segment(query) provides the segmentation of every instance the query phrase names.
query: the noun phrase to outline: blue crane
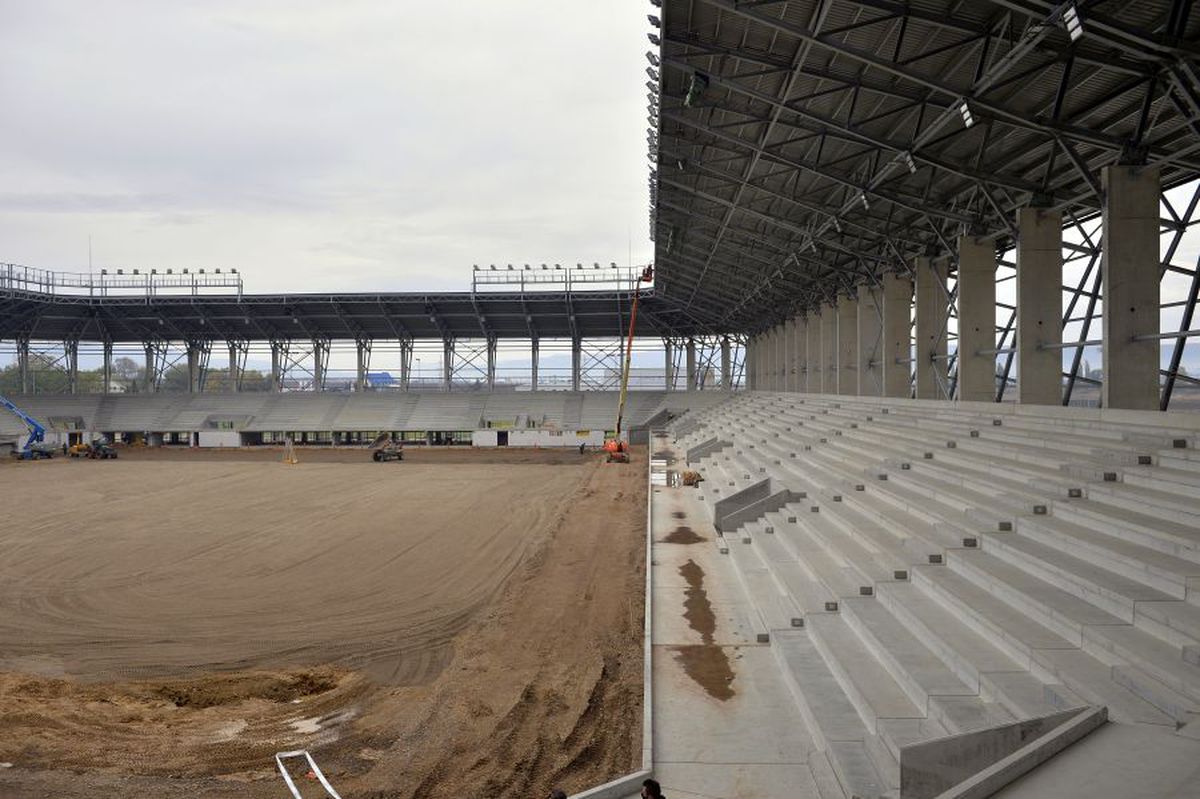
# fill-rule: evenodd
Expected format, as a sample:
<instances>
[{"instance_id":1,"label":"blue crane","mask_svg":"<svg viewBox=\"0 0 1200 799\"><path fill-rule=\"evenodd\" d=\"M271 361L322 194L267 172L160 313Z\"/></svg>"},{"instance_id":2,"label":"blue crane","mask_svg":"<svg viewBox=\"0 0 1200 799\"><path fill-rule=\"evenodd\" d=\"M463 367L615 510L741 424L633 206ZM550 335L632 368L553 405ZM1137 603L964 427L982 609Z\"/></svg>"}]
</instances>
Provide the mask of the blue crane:
<instances>
[{"instance_id":1,"label":"blue crane","mask_svg":"<svg viewBox=\"0 0 1200 799\"><path fill-rule=\"evenodd\" d=\"M10 400L0 394L0 408L4 408L16 415L28 429L28 438L18 447L17 456L23 459L29 459L37 457L34 448L35 444L44 441L45 435L45 429L42 424L19 408Z\"/></svg>"}]
</instances>

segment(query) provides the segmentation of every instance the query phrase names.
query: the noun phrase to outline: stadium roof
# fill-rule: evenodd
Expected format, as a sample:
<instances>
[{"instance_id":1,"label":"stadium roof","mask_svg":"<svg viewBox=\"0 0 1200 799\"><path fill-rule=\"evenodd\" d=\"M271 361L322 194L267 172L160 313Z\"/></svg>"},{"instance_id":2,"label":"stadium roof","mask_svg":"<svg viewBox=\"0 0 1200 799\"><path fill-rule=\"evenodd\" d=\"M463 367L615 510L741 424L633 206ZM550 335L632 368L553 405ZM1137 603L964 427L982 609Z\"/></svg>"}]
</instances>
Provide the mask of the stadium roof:
<instances>
[{"instance_id":1,"label":"stadium roof","mask_svg":"<svg viewBox=\"0 0 1200 799\"><path fill-rule=\"evenodd\" d=\"M1200 176L1200 15L1191 14L1191 0L1056 2L1048 0L806 0L747 2L728 0L664 0L651 17L649 81L652 230L656 239L657 292L717 328L751 333L892 271L909 271L915 256L955 255L954 237L966 233L1011 241L1016 209L1029 205L1059 208L1080 219L1100 212L1100 168L1117 163L1160 165L1164 187Z\"/></svg>"},{"instance_id":2,"label":"stadium roof","mask_svg":"<svg viewBox=\"0 0 1200 799\"><path fill-rule=\"evenodd\" d=\"M629 291L600 291L493 293L460 292L436 294L391 293L239 295L235 293L192 296L156 296L82 297L13 290L0 292L0 339L147 341L158 339L177 340L367 339L520 338L617 338L627 332L632 295ZM695 320L645 290L638 313L637 334L641 336L683 335L704 332Z\"/></svg>"}]
</instances>

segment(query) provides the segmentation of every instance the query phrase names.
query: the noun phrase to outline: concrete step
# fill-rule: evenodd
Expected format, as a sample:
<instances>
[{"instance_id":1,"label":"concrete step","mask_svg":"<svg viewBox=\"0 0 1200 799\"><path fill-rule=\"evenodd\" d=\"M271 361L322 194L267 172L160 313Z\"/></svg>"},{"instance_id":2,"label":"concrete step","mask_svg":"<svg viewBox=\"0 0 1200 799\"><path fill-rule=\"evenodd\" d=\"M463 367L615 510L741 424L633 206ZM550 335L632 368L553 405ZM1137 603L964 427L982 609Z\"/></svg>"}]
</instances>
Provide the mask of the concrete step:
<instances>
[{"instance_id":1,"label":"concrete step","mask_svg":"<svg viewBox=\"0 0 1200 799\"><path fill-rule=\"evenodd\" d=\"M867 742L872 736L809 636L804 630L779 632L772 647L790 691L797 704L815 742L827 755L847 796L879 797L899 784L898 766L884 777L876 766L868 750Z\"/></svg>"},{"instance_id":2,"label":"concrete step","mask_svg":"<svg viewBox=\"0 0 1200 799\"><path fill-rule=\"evenodd\" d=\"M844 599L841 611L844 619L907 695L914 704L928 716L930 698L936 696L977 696L977 688L966 685L937 655L909 630L885 607L873 597Z\"/></svg>"},{"instance_id":3,"label":"concrete step","mask_svg":"<svg viewBox=\"0 0 1200 799\"><path fill-rule=\"evenodd\" d=\"M1047 715L1053 711L1085 706L1086 702L1060 683L1047 684L1028 672L993 672L982 675L982 693L1002 706L1018 719L1029 718Z\"/></svg>"},{"instance_id":4,"label":"concrete step","mask_svg":"<svg viewBox=\"0 0 1200 799\"><path fill-rule=\"evenodd\" d=\"M982 553L994 556L1045 582L1035 588L1029 580L1023 581L1025 588L1045 597L1054 596L1053 602L1047 607L1047 611L1063 611L1056 614L1056 620L1079 618L1081 623L1108 623L1101 621L1081 621L1094 617L1091 612L1079 610L1081 604L1065 600L1064 594L1070 594L1102 612L1116 616L1122 621L1132 624L1134 616L1134 603L1140 601L1161 601L1171 599L1169 594L1103 568L1017 533L986 535L982 541Z\"/></svg>"},{"instance_id":5,"label":"concrete step","mask_svg":"<svg viewBox=\"0 0 1200 799\"><path fill-rule=\"evenodd\" d=\"M811 538L821 545L827 552L857 571L860 575L859 582L861 586L873 585L878 580L893 579L893 571L876 559L877 553L846 533L844 527L838 523L835 515L841 503L832 502L819 504L820 512L803 514L802 510L792 511L792 505L785 506L786 515L780 514L775 517L781 521L781 526L790 524L787 519L794 518L807 529Z\"/></svg>"},{"instance_id":6,"label":"concrete step","mask_svg":"<svg viewBox=\"0 0 1200 799\"><path fill-rule=\"evenodd\" d=\"M1038 653L1040 666L1068 688L1074 695L1090 704L1108 706L1110 719L1119 722L1162 726L1174 729L1177 723L1174 719L1114 680L1112 668L1081 650L1043 650Z\"/></svg>"},{"instance_id":7,"label":"concrete step","mask_svg":"<svg viewBox=\"0 0 1200 799\"><path fill-rule=\"evenodd\" d=\"M914 704L902 687L897 683L840 614L826 614L807 618L807 627L810 637L846 695L854 706L867 729L872 732L878 732L878 719L925 718L925 712Z\"/></svg>"},{"instance_id":8,"label":"concrete step","mask_svg":"<svg viewBox=\"0 0 1200 799\"><path fill-rule=\"evenodd\" d=\"M735 566L739 581L747 598L758 614L760 623L752 625L759 643L768 643L770 631L792 628L803 615L799 608L776 581L769 568L763 564L753 546L735 541L730 543L730 556Z\"/></svg>"},{"instance_id":9,"label":"concrete step","mask_svg":"<svg viewBox=\"0 0 1200 799\"><path fill-rule=\"evenodd\" d=\"M1111 664L1128 663L1145 672L1169 687L1193 700L1192 712L1200 711L1200 667L1184 661L1180 647L1174 646L1130 625L1089 627L1084 629L1084 649L1101 660Z\"/></svg>"},{"instance_id":10,"label":"concrete step","mask_svg":"<svg viewBox=\"0 0 1200 799\"><path fill-rule=\"evenodd\" d=\"M1094 530L1088 526L1054 516L1034 516L1020 520L1018 532L1022 535L1103 568L1163 592L1178 599L1186 598L1189 585L1200 589L1200 563L1180 558Z\"/></svg>"},{"instance_id":11,"label":"concrete step","mask_svg":"<svg viewBox=\"0 0 1200 799\"><path fill-rule=\"evenodd\" d=\"M1094 499L1124 506L1149 516L1195 527L1200 530L1200 508L1194 495L1186 496L1173 492L1122 483L1106 482L1093 485L1089 491L1089 496Z\"/></svg>"},{"instance_id":12,"label":"concrete step","mask_svg":"<svg viewBox=\"0 0 1200 799\"><path fill-rule=\"evenodd\" d=\"M1134 625L1165 641L1172 643L1185 649L1189 647L1198 648L1196 642L1200 641L1200 605L1189 602L1169 601L1165 602L1140 602L1135 605Z\"/></svg>"},{"instance_id":13,"label":"concrete step","mask_svg":"<svg viewBox=\"0 0 1200 799\"><path fill-rule=\"evenodd\" d=\"M827 550L808 526L799 522L805 518L798 516L798 523L777 526L775 535L794 552L799 562L836 598L859 596L864 588L872 585L868 576L855 566Z\"/></svg>"},{"instance_id":14,"label":"concrete step","mask_svg":"<svg viewBox=\"0 0 1200 799\"><path fill-rule=\"evenodd\" d=\"M1200 562L1200 530L1196 526L1159 519L1108 501L1100 501L1090 495L1088 499L1069 502L1053 502L1050 509L1053 516L1069 520L1107 534L1158 550L1167 554Z\"/></svg>"},{"instance_id":15,"label":"concrete step","mask_svg":"<svg viewBox=\"0 0 1200 799\"><path fill-rule=\"evenodd\" d=\"M989 672L1022 670L1017 661L967 624L958 613L914 582L889 582L877 586L877 599L914 635L932 651L969 687L976 693L980 692L981 675Z\"/></svg>"},{"instance_id":16,"label":"concrete step","mask_svg":"<svg viewBox=\"0 0 1200 799\"><path fill-rule=\"evenodd\" d=\"M838 597L822 582L810 573L794 552L788 549L777 534L765 534L756 539L756 545L760 556L800 609L803 615L819 612L825 612L826 603L837 601Z\"/></svg>"},{"instance_id":17,"label":"concrete step","mask_svg":"<svg viewBox=\"0 0 1200 799\"><path fill-rule=\"evenodd\" d=\"M1175 468L1169 464L1154 466L1139 466L1127 467L1122 470L1122 480L1125 484L1157 489L1181 494L1186 497L1200 495L1200 470L1196 470Z\"/></svg>"},{"instance_id":18,"label":"concrete step","mask_svg":"<svg viewBox=\"0 0 1200 799\"><path fill-rule=\"evenodd\" d=\"M1010 723L1016 720L1017 716L1002 703L986 701L977 696L959 697L944 696L931 698L931 716L937 719L949 733L960 734L985 729Z\"/></svg>"}]
</instances>

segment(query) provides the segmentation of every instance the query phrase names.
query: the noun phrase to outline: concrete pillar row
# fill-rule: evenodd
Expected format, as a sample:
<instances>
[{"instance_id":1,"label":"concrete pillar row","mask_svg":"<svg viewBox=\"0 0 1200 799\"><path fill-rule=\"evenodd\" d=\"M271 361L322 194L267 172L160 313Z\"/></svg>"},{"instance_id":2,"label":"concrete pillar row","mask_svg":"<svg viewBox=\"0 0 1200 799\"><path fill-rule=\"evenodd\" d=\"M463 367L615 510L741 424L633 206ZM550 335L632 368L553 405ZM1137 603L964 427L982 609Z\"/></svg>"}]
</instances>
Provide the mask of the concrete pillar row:
<instances>
[{"instance_id":1,"label":"concrete pillar row","mask_svg":"<svg viewBox=\"0 0 1200 799\"><path fill-rule=\"evenodd\" d=\"M924 257L916 259L915 267L916 278L915 297L916 310L915 357L916 395L918 399L946 399L942 386L947 384L947 330L946 323L948 312L946 286L947 274L945 262Z\"/></svg>"},{"instance_id":2,"label":"concrete pillar row","mask_svg":"<svg viewBox=\"0 0 1200 799\"><path fill-rule=\"evenodd\" d=\"M858 345L858 322L857 318L858 304L855 298L848 295L839 298L837 304L837 394L853 396L858 394L858 367L857 363Z\"/></svg>"},{"instance_id":3,"label":"concrete pillar row","mask_svg":"<svg viewBox=\"0 0 1200 799\"><path fill-rule=\"evenodd\" d=\"M831 394L837 393L838 364L837 340L837 309L835 305L822 305L822 327L821 336L822 358L822 393Z\"/></svg>"},{"instance_id":4,"label":"concrete pillar row","mask_svg":"<svg viewBox=\"0 0 1200 799\"><path fill-rule=\"evenodd\" d=\"M1102 405L1107 408L1154 410L1159 408L1160 341L1155 339L1137 341L1136 336L1158 335L1160 324L1160 255L1159 232L1160 176L1158 167L1112 166L1103 169L1102 298L1103 304Z\"/></svg>"},{"instance_id":5,"label":"concrete pillar row","mask_svg":"<svg viewBox=\"0 0 1200 799\"><path fill-rule=\"evenodd\" d=\"M1019 210L1017 216L1018 239L1016 251L1016 334L1017 398L1019 403L1057 405L1062 403L1062 350L1057 347L1062 341L1062 291L1063 273L1061 212L1026 207Z\"/></svg>"},{"instance_id":6,"label":"concrete pillar row","mask_svg":"<svg viewBox=\"0 0 1200 799\"><path fill-rule=\"evenodd\" d=\"M858 291L857 326L857 393L861 396L881 396L883 387L882 352L882 291L879 287L869 286L861 286Z\"/></svg>"},{"instance_id":7,"label":"concrete pillar row","mask_svg":"<svg viewBox=\"0 0 1200 799\"><path fill-rule=\"evenodd\" d=\"M996 398L995 353L979 354L995 348L995 281L996 259L994 242L990 239L981 239L969 236L960 236L958 240L959 261L958 272L958 305L959 327L958 354L958 397L964 401L993 402Z\"/></svg>"},{"instance_id":8,"label":"concrete pillar row","mask_svg":"<svg viewBox=\"0 0 1200 799\"><path fill-rule=\"evenodd\" d=\"M887 273L882 281L883 330L880 357L882 365L883 391L884 396L896 398L910 397L912 393L911 381L912 377L912 318L913 282L908 276Z\"/></svg>"}]
</instances>

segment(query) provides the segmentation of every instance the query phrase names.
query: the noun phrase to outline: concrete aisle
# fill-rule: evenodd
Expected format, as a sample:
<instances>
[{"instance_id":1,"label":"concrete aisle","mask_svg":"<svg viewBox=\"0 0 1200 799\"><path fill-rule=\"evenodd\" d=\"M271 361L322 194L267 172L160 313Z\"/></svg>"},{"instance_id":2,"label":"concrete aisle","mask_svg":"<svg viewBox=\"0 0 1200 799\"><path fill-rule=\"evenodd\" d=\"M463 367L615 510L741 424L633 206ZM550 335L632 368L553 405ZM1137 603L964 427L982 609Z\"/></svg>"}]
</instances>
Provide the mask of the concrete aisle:
<instances>
[{"instance_id":1,"label":"concrete aisle","mask_svg":"<svg viewBox=\"0 0 1200 799\"><path fill-rule=\"evenodd\" d=\"M842 799L843 794L824 754L817 750L783 678L769 645L757 643L748 615L756 612L744 595L727 556L718 555L712 524L694 488L655 487L652 504L654 761L656 775L669 799ZM702 630L711 630L707 646Z\"/></svg>"}]
</instances>

